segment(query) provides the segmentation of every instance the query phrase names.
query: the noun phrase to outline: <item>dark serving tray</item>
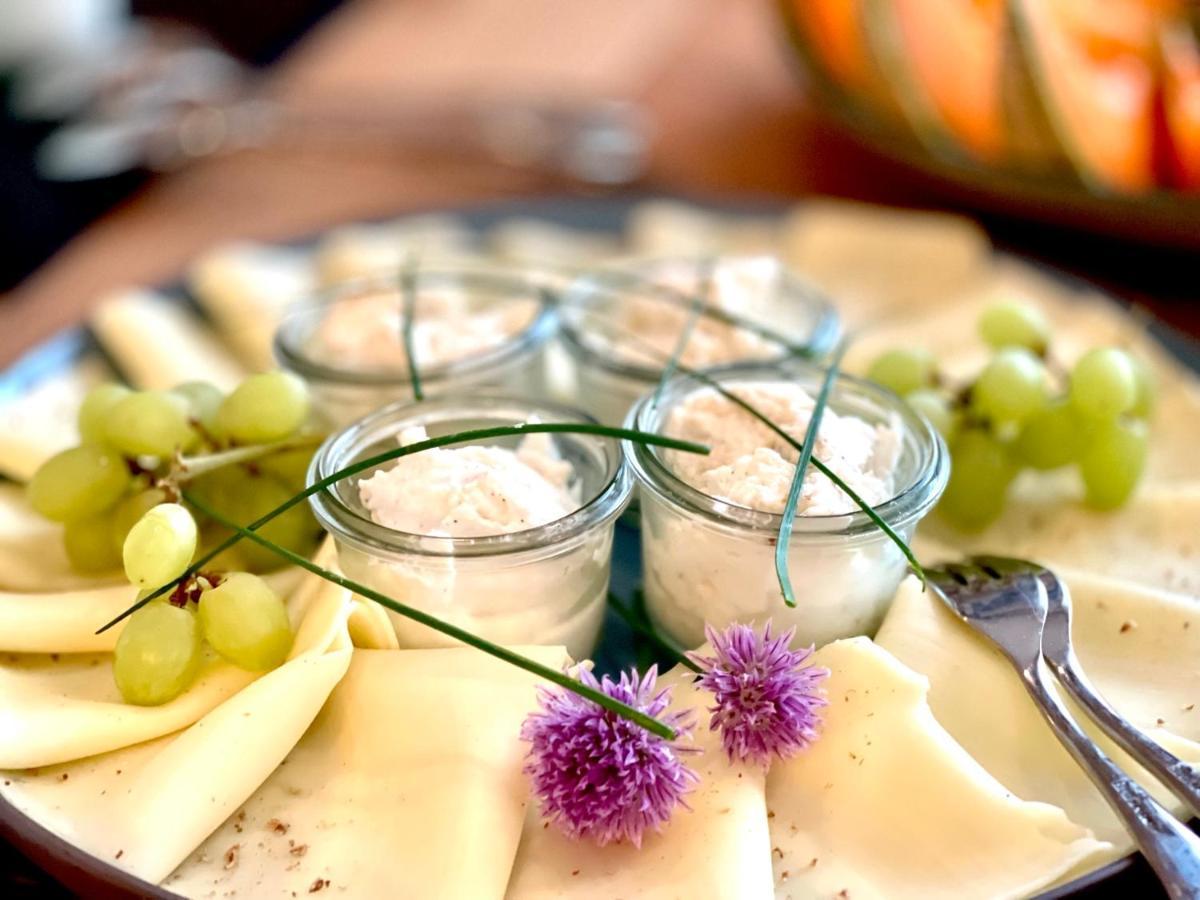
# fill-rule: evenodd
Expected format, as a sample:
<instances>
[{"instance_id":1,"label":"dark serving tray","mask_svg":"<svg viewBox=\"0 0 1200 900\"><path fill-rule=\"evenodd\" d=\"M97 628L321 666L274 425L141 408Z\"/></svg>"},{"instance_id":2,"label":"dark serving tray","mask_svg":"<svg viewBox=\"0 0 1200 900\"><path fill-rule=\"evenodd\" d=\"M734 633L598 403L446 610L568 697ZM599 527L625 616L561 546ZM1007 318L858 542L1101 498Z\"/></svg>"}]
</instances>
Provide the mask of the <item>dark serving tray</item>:
<instances>
[{"instance_id":1,"label":"dark serving tray","mask_svg":"<svg viewBox=\"0 0 1200 900\"><path fill-rule=\"evenodd\" d=\"M179 895L143 881L83 851L34 822L0 796L0 835L43 871L36 871L0 842L0 898L65 896L58 884L79 895L100 900L139 897L174 899ZM509 217L532 217L574 228L620 233L632 208L647 196L603 199L553 199L501 203L438 211L459 216L468 226L481 231ZM9 400L88 353L103 352L85 326L65 331L32 349L0 376L0 403ZM1040 895L1037 900L1124 898L1135 896L1143 900L1165 897L1150 868L1136 853ZM595 661L600 672L613 672L634 662L643 665L656 660L654 651L610 608ZM616 527L611 588L617 599L633 602L641 580L641 556L638 530L627 518ZM778 200L703 201L699 204L721 214L770 215L784 209ZM1200 345L1165 326L1151 324L1151 330L1185 363L1200 372ZM199 310L180 283L163 286L163 292Z\"/></svg>"}]
</instances>

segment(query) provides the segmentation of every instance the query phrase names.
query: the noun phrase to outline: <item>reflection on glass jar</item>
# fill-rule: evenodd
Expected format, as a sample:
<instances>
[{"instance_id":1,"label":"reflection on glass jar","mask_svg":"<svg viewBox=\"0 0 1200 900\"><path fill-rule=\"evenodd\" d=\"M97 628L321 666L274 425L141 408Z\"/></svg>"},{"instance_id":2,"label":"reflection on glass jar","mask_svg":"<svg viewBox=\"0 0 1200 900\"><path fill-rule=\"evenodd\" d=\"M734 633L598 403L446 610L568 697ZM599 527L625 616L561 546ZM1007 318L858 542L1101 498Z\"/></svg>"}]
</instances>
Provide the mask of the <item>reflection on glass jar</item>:
<instances>
[{"instance_id":1,"label":"reflection on glass jar","mask_svg":"<svg viewBox=\"0 0 1200 900\"><path fill-rule=\"evenodd\" d=\"M685 367L712 371L738 363L779 360L792 354L819 359L833 347L839 331L836 313L819 292L771 257L735 256L714 258L670 258L634 261L579 277L562 293L561 340L573 362L576 402L603 423L620 424L637 398L654 388L685 330L691 328L679 361ZM696 300L705 303L697 315Z\"/></svg>"},{"instance_id":2,"label":"reflection on glass jar","mask_svg":"<svg viewBox=\"0 0 1200 900\"><path fill-rule=\"evenodd\" d=\"M497 643L565 645L575 660L588 657L594 648L603 620L609 580L614 522L629 500L631 482L618 442L592 435L563 433L510 438L426 451L358 473L311 498L319 522L334 536L340 566L347 576L398 600ZM532 421L587 423L593 421L577 411L552 404L501 397L467 399L446 398L385 408L329 438L314 459L309 482L403 443L470 430ZM520 494L506 495L502 480L526 462L536 470L519 473L529 479L554 470L569 501L552 521L532 520ZM391 614L402 647L452 646L458 642L397 614ZM409 480L411 497L397 491L385 495L386 475L399 464L429 454L451 454L464 450L467 456L426 457L419 468L394 470L423 480ZM380 522L419 523L425 534L390 527Z\"/></svg>"},{"instance_id":3,"label":"reflection on glass jar","mask_svg":"<svg viewBox=\"0 0 1200 900\"><path fill-rule=\"evenodd\" d=\"M690 647L703 643L705 622L720 627L732 621L761 623L771 619L779 629L795 626L797 643L819 645L838 638L875 632L907 567L898 547L858 508L826 480L824 487L848 506L831 515L815 504L811 513L796 516L788 553L789 571L797 602L795 609L784 605L775 569L775 551L781 516L706 493L679 477L669 453L627 443L624 448L639 487L647 611L653 622L680 645ZM889 454L888 490L872 508L906 541L941 494L948 476L948 451L935 429L897 396L868 382L839 374L826 411L845 418L861 432L875 431ZM732 368L715 377L720 386L753 403L754 391L763 386L799 387L811 398L819 389L824 372L816 366L794 363L783 366L747 366ZM713 389L688 376L677 376L667 384L657 403L647 396L629 414L628 427L674 435L671 412L699 392ZM761 425L730 402L729 433L741 435ZM745 468L772 461L748 456L730 464L745 488ZM784 496L794 470L795 453L791 449L781 469ZM803 426L791 435L802 442ZM810 469L805 480L821 477Z\"/></svg>"},{"instance_id":4,"label":"reflection on glass jar","mask_svg":"<svg viewBox=\"0 0 1200 900\"><path fill-rule=\"evenodd\" d=\"M543 348L556 329L557 317L549 287L534 276L496 266L446 266L414 270L411 302L402 286L403 273L372 276L333 287L289 311L275 336L275 353L281 365L307 381L317 413L331 426L342 426L383 406L414 398L405 331L407 325L423 393L427 397L469 393L482 388L534 395L544 391Z\"/></svg>"}]
</instances>

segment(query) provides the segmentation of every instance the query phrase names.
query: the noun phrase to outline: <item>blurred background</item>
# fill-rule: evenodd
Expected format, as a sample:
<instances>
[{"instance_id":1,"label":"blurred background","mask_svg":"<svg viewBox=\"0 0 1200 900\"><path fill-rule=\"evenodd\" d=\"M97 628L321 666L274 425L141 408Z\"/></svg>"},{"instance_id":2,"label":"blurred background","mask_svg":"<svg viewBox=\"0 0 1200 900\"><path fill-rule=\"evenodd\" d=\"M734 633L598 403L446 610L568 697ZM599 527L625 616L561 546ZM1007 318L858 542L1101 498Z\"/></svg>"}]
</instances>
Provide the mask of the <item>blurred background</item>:
<instances>
[{"instance_id":1,"label":"blurred background","mask_svg":"<svg viewBox=\"0 0 1200 900\"><path fill-rule=\"evenodd\" d=\"M524 0L4 0L0 5L0 282L4 359L79 317L92 296L108 286L168 279L205 247L234 238L289 239L344 221L516 196L612 193L795 197L824 193L895 204L963 210L982 219L998 243L1101 281L1186 330L1199 331L1191 274L1200 241L1200 75L1196 4L1185 0L618 0L590 4Z\"/></svg>"}]
</instances>

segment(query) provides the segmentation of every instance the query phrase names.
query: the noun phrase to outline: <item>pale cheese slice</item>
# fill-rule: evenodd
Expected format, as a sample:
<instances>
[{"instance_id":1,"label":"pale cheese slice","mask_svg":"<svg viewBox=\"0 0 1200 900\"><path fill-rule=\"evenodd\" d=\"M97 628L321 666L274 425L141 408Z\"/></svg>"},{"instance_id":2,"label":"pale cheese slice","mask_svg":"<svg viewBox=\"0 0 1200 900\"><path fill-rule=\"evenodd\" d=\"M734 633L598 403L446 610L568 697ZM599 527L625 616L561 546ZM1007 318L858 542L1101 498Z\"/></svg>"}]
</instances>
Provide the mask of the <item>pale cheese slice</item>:
<instances>
[{"instance_id":1,"label":"pale cheese slice","mask_svg":"<svg viewBox=\"0 0 1200 900\"><path fill-rule=\"evenodd\" d=\"M260 676L224 662L209 651L196 681L180 696L160 706L144 707L123 702L114 683L111 654L8 654L0 664L0 768L21 769L54 765L140 743L187 727L233 696ZM321 652L344 627L351 606L348 591L309 575L308 584L292 594L308 603L298 623L292 658ZM50 595L45 602L52 604L57 599Z\"/></svg>"},{"instance_id":2,"label":"pale cheese slice","mask_svg":"<svg viewBox=\"0 0 1200 900\"><path fill-rule=\"evenodd\" d=\"M876 640L897 658L930 679L929 703L938 721L988 772L1020 797L1060 806L1070 818L1112 844L1111 857L1130 851L1133 843L1096 788L1050 731L1009 663L990 645L951 615L931 591L924 591L912 577L904 582ZM1200 744L1165 731L1156 720L1198 734L1188 706L1200 700L1199 637L1182 624L1193 620L1193 605L1186 599L1083 576L1067 575L1075 600L1074 638L1088 672L1103 694L1168 749L1190 762L1200 762ZM1142 781L1169 807L1181 809L1143 770L1099 732L1084 714L1075 717L1116 763ZM1138 624L1121 632L1126 620Z\"/></svg>"},{"instance_id":3,"label":"pale cheese slice","mask_svg":"<svg viewBox=\"0 0 1200 900\"><path fill-rule=\"evenodd\" d=\"M187 859L165 885L185 895L304 896L318 882L333 895L485 900L504 896L529 796L529 786L521 770L526 746L519 739L520 724L535 705L535 678L474 649L356 651L350 669L313 725L286 760L245 805ZM555 668L568 662L561 647L516 649ZM226 853L236 844L240 848L235 865L225 866Z\"/></svg>"},{"instance_id":4,"label":"pale cheese slice","mask_svg":"<svg viewBox=\"0 0 1200 900\"><path fill-rule=\"evenodd\" d=\"M145 389L168 389L187 381L209 381L223 390L231 390L244 378L246 371L217 340L204 324L181 303L147 290L127 289L109 293L98 303L91 320L92 327L101 343L133 385Z\"/></svg>"},{"instance_id":5,"label":"pale cheese slice","mask_svg":"<svg viewBox=\"0 0 1200 900\"><path fill-rule=\"evenodd\" d=\"M921 524L919 550L925 540L958 554L983 552L1035 559L1040 562L1117 577L1142 585L1200 597L1200 478L1186 483L1146 485L1125 507L1113 512L1092 511L1077 501L1065 501L1066 491L1039 493L1033 488L1013 493L999 519L977 535L959 531L935 515Z\"/></svg>"},{"instance_id":6,"label":"pale cheese slice","mask_svg":"<svg viewBox=\"0 0 1200 900\"><path fill-rule=\"evenodd\" d=\"M694 709L696 725L691 743L702 752L683 758L702 780L686 798L688 809L678 808L663 832L647 834L639 850L626 842L602 847L586 840L571 840L553 825L547 827L534 803L529 813L507 895L510 900L547 900L551 898L654 898L703 897L715 900L747 900L772 897L771 854L764 797L764 774L761 768L730 764L721 747L719 736L708 729L711 695L693 687L691 673L678 668L661 679L660 687L672 687L672 710Z\"/></svg>"},{"instance_id":7,"label":"pale cheese slice","mask_svg":"<svg viewBox=\"0 0 1200 900\"><path fill-rule=\"evenodd\" d=\"M78 443L79 437L76 422L78 407L89 390L97 384L113 377L105 365L92 353L77 361L49 374L40 371L32 387L22 384L16 370L8 372L6 390L0 391L0 475L22 482L28 481L40 465L51 456ZM34 351L48 357L53 353L53 348L44 348Z\"/></svg>"},{"instance_id":8,"label":"pale cheese slice","mask_svg":"<svg viewBox=\"0 0 1200 900\"><path fill-rule=\"evenodd\" d=\"M1017 799L985 771L939 724L926 701L927 681L863 637L828 644L814 655L813 663L830 669L821 738L797 757L773 765L766 784L777 898L847 897L928 900L993 900L1031 895L1080 864L1105 854L1109 848L1050 805Z\"/></svg>"},{"instance_id":9,"label":"pale cheese slice","mask_svg":"<svg viewBox=\"0 0 1200 900\"><path fill-rule=\"evenodd\" d=\"M189 273L190 290L244 363L252 370L263 371L275 368L273 346L274 333L288 306L302 300L314 290L316 280L310 255L298 249L249 243L238 243L217 248L200 258Z\"/></svg>"},{"instance_id":10,"label":"pale cheese slice","mask_svg":"<svg viewBox=\"0 0 1200 900\"><path fill-rule=\"evenodd\" d=\"M464 224L452 217L431 215L408 217L384 223L359 223L342 226L327 233L317 247L315 262L321 284L330 285L383 273L396 272L409 258L415 258L425 264L431 261L460 259L471 255L474 235Z\"/></svg>"}]
</instances>

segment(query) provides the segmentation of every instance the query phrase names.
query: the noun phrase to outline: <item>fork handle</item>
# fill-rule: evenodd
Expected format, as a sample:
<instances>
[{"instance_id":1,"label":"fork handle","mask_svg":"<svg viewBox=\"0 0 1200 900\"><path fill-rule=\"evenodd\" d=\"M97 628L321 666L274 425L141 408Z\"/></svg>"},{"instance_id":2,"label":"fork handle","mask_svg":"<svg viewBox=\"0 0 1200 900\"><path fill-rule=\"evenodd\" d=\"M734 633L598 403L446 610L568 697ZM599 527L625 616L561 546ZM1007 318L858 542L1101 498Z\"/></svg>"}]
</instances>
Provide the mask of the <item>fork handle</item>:
<instances>
[{"instance_id":1,"label":"fork handle","mask_svg":"<svg viewBox=\"0 0 1200 900\"><path fill-rule=\"evenodd\" d=\"M1073 653L1063 660L1053 659L1048 660L1060 682L1107 735L1188 806L1193 814L1200 815L1200 770L1175 756L1130 723L1099 695L1083 673Z\"/></svg>"},{"instance_id":2,"label":"fork handle","mask_svg":"<svg viewBox=\"0 0 1200 900\"><path fill-rule=\"evenodd\" d=\"M1080 727L1059 699L1047 687L1049 671L1040 656L1035 665L1024 669L1022 673L1026 687L1050 726L1070 753L1083 768L1131 833L1144 856L1155 871L1172 900L1200 900L1200 839L1159 804L1134 780L1112 762Z\"/></svg>"}]
</instances>

